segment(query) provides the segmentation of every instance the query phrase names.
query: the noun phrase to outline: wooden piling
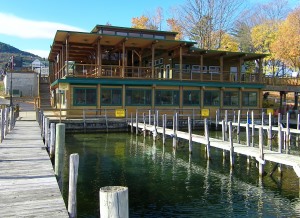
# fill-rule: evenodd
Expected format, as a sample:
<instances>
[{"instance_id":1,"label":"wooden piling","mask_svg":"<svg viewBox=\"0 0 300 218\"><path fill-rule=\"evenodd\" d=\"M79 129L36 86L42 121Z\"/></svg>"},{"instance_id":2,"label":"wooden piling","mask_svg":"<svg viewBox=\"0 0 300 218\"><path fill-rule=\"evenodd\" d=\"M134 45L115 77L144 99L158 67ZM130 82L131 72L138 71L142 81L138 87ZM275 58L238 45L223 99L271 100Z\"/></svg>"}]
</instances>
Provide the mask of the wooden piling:
<instances>
[{"instance_id":1,"label":"wooden piling","mask_svg":"<svg viewBox=\"0 0 300 218\"><path fill-rule=\"evenodd\" d=\"M265 163L263 149L263 127L260 127L259 130L259 158L257 158L257 160L259 163L259 175L262 176L263 176L264 172L264 165Z\"/></svg>"},{"instance_id":2,"label":"wooden piling","mask_svg":"<svg viewBox=\"0 0 300 218\"><path fill-rule=\"evenodd\" d=\"M55 123L51 123L50 126L50 149L49 154L50 152L50 158L53 158L55 153L55 136L56 138L55 133L55 125L56 125Z\"/></svg>"},{"instance_id":3,"label":"wooden piling","mask_svg":"<svg viewBox=\"0 0 300 218\"><path fill-rule=\"evenodd\" d=\"M62 189L62 182L63 160L64 155L65 139L65 124L63 123L58 123L56 126L56 130L55 155L55 174L57 178L60 188Z\"/></svg>"},{"instance_id":4,"label":"wooden piling","mask_svg":"<svg viewBox=\"0 0 300 218\"><path fill-rule=\"evenodd\" d=\"M165 145L166 133L165 135L166 131L166 114L163 114L165 115L161 115L163 116L162 121L163 119L163 140L162 138L163 145Z\"/></svg>"},{"instance_id":5,"label":"wooden piling","mask_svg":"<svg viewBox=\"0 0 300 218\"><path fill-rule=\"evenodd\" d=\"M241 114L241 110L238 110L238 118L237 133L237 143L241 144L240 143L240 122Z\"/></svg>"},{"instance_id":6,"label":"wooden piling","mask_svg":"<svg viewBox=\"0 0 300 218\"><path fill-rule=\"evenodd\" d=\"M269 121L268 136L268 144L269 150L272 150L272 115L273 114L269 113Z\"/></svg>"},{"instance_id":7,"label":"wooden piling","mask_svg":"<svg viewBox=\"0 0 300 218\"><path fill-rule=\"evenodd\" d=\"M225 122L226 121L222 120L222 140L225 141L226 140L225 133L226 135L225 130Z\"/></svg>"},{"instance_id":8,"label":"wooden piling","mask_svg":"<svg viewBox=\"0 0 300 218\"><path fill-rule=\"evenodd\" d=\"M49 145L49 134L48 136L49 128L49 118L47 117L45 117L45 121L44 132L44 144L47 149Z\"/></svg>"},{"instance_id":9,"label":"wooden piling","mask_svg":"<svg viewBox=\"0 0 300 218\"><path fill-rule=\"evenodd\" d=\"M251 139L252 145L253 148L254 146L254 139L255 129L255 125L254 121L255 123L254 118L254 111L252 111L251 114L252 119L251 120L252 128L251 135L252 141Z\"/></svg>"},{"instance_id":10,"label":"wooden piling","mask_svg":"<svg viewBox=\"0 0 300 218\"><path fill-rule=\"evenodd\" d=\"M5 114L4 110L5 109L1 109L1 144L4 138L5 122L4 117L5 119L4 112Z\"/></svg>"},{"instance_id":11,"label":"wooden piling","mask_svg":"<svg viewBox=\"0 0 300 218\"><path fill-rule=\"evenodd\" d=\"M9 125L9 131L12 131L14 123L14 118L13 107L11 107L13 106L9 107L9 115L10 119L8 120L10 120Z\"/></svg>"},{"instance_id":12,"label":"wooden piling","mask_svg":"<svg viewBox=\"0 0 300 218\"><path fill-rule=\"evenodd\" d=\"M216 121L215 125L215 129L218 130L219 116L220 111L218 108L216 111L216 118L215 116Z\"/></svg>"},{"instance_id":13,"label":"wooden piling","mask_svg":"<svg viewBox=\"0 0 300 218\"><path fill-rule=\"evenodd\" d=\"M145 139L146 136L146 126L145 113L143 113L143 125L144 123L143 131L143 135Z\"/></svg>"},{"instance_id":14,"label":"wooden piling","mask_svg":"<svg viewBox=\"0 0 300 218\"><path fill-rule=\"evenodd\" d=\"M138 135L138 112L136 110L136 120L135 118L136 124L136 135Z\"/></svg>"},{"instance_id":15,"label":"wooden piling","mask_svg":"<svg viewBox=\"0 0 300 218\"><path fill-rule=\"evenodd\" d=\"M76 154L72 154L70 155L69 170L69 186L68 205L68 210L69 216L70 218L74 218L77 217L77 182L78 172L79 160L79 156L76 152Z\"/></svg>"},{"instance_id":16,"label":"wooden piling","mask_svg":"<svg viewBox=\"0 0 300 218\"><path fill-rule=\"evenodd\" d=\"M282 153L282 148L283 142L282 138L283 140L282 131L282 126L281 119L281 115L279 112L278 117L278 152L281 153Z\"/></svg>"},{"instance_id":17,"label":"wooden piling","mask_svg":"<svg viewBox=\"0 0 300 218\"><path fill-rule=\"evenodd\" d=\"M127 187L117 186L108 186L100 188L99 196L100 202L100 217L103 218L117 218L121 217L123 218L127 218L129 217L128 204L128 189Z\"/></svg>"},{"instance_id":18,"label":"wooden piling","mask_svg":"<svg viewBox=\"0 0 300 218\"><path fill-rule=\"evenodd\" d=\"M204 120L205 127L205 131L206 145L206 149L207 159L210 159L210 141L209 136L208 121L206 117Z\"/></svg>"},{"instance_id":19,"label":"wooden piling","mask_svg":"<svg viewBox=\"0 0 300 218\"><path fill-rule=\"evenodd\" d=\"M230 164L232 168L234 165L234 149L233 144L232 129L232 123L231 120L228 124L229 128L229 134L230 150Z\"/></svg>"},{"instance_id":20,"label":"wooden piling","mask_svg":"<svg viewBox=\"0 0 300 218\"><path fill-rule=\"evenodd\" d=\"M192 128L191 119L192 118L188 117L188 126L189 140L189 152L191 155L192 151Z\"/></svg>"},{"instance_id":21,"label":"wooden piling","mask_svg":"<svg viewBox=\"0 0 300 218\"><path fill-rule=\"evenodd\" d=\"M8 120L9 114L9 108L5 108L5 137L8 133L9 128L8 130L9 125L9 121L8 123L9 118Z\"/></svg>"},{"instance_id":22,"label":"wooden piling","mask_svg":"<svg viewBox=\"0 0 300 218\"><path fill-rule=\"evenodd\" d=\"M173 115L173 149L176 149L177 145L176 147L177 143L177 135L176 137L177 131L176 131L177 129L177 122L176 118L177 120L177 115L176 115L177 113Z\"/></svg>"},{"instance_id":23,"label":"wooden piling","mask_svg":"<svg viewBox=\"0 0 300 218\"><path fill-rule=\"evenodd\" d=\"M250 146L250 133L249 128L249 124L247 121L246 126L246 145L249 146Z\"/></svg>"},{"instance_id":24,"label":"wooden piling","mask_svg":"<svg viewBox=\"0 0 300 218\"><path fill-rule=\"evenodd\" d=\"M133 114L131 112L131 121L130 119L131 125L131 134L133 134Z\"/></svg>"},{"instance_id":25,"label":"wooden piling","mask_svg":"<svg viewBox=\"0 0 300 218\"><path fill-rule=\"evenodd\" d=\"M149 110L149 125L151 125L151 110Z\"/></svg>"}]
</instances>

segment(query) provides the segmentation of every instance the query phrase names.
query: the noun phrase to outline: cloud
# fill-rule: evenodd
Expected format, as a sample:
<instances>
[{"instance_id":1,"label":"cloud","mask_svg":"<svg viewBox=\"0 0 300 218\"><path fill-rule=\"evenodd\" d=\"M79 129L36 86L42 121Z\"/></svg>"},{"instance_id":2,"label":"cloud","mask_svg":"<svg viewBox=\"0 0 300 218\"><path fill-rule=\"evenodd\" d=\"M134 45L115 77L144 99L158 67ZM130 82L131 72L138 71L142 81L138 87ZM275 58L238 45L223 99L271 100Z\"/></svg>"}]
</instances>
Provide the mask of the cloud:
<instances>
[{"instance_id":1,"label":"cloud","mask_svg":"<svg viewBox=\"0 0 300 218\"><path fill-rule=\"evenodd\" d=\"M43 21L37 21L25 19L15 16L16 15L1 13L0 11L0 34L6 34L4 35L14 36L27 39L37 39L35 38L44 39L53 39L54 36L57 30L61 30L78 31L82 32L85 31L85 30L72 26L67 25L59 23Z\"/></svg>"}]
</instances>

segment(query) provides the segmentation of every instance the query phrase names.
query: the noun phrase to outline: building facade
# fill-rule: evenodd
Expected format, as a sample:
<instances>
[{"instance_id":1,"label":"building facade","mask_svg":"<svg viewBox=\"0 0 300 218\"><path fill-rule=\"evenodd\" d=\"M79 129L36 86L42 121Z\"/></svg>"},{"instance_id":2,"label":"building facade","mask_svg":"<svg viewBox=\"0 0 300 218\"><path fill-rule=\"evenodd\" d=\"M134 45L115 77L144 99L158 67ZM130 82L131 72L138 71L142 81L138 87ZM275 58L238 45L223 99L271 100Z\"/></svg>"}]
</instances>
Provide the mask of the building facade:
<instances>
[{"instance_id":1,"label":"building facade","mask_svg":"<svg viewBox=\"0 0 300 218\"><path fill-rule=\"evenodd\" d=\"M215 51L196 48L195 42L175 40L176 32L146 30L102 25L97 25L90 33L66 31L57 31L48 57L53 101L53 106L68 109L82 109L86 108L97 109L126 109L129 113L139 109L192 109L199 110L204 108L209 109L212 113L219 108L238 109L254 109L262 107L262 90L264 86L262 76L262 61L265 55L239 52ZM255 62L256 67L250 69L246 66L254 65Z\"/></svg>"}]
</instances>

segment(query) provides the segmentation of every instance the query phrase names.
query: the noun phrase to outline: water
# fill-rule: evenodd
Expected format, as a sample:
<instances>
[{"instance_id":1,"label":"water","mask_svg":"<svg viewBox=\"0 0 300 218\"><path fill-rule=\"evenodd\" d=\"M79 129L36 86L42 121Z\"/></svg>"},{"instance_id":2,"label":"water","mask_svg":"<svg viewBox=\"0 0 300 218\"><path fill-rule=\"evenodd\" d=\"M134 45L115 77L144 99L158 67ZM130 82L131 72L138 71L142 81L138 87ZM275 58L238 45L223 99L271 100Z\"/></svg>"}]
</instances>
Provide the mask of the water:
<instances>
[{"instance_id":1,"label":"water","mask_svg":"<svg viewBox=\"0 0 300 218\"><path fill-rule=\"evenodd\" d=\"M167 144L163 147L159 139L155 144L150 137L145 138L125 133L115 133L101 134L81 134L67 135L66 140L65 168L64 177L63 195L66 203L68 188L68 156L73 153L78 153L80 157L77 194L78 206L78 217L99 217L99 188L106 186L127 186L129 190L129 211L130 217L295 217L300 216L300 207L298 179L293 170L289 168L283 167L283 177L276 171L272 177L268 176L264 177L263 181L259 180L258 171L255 160L251 160L250 166L248 167L246 158L242 156L236 156L234 169L230 170L228 154L226 160L222 159L223 152L212 148L211 152L212 161L206 162L204 146L194 143L193 148L193 154L189 156L187 142L180 141L178 150L174 153L172 147L172 140L168 139ZM265 167L266 172L270 172L274 165L267 163Z\"/></svg>"}]
</instances>

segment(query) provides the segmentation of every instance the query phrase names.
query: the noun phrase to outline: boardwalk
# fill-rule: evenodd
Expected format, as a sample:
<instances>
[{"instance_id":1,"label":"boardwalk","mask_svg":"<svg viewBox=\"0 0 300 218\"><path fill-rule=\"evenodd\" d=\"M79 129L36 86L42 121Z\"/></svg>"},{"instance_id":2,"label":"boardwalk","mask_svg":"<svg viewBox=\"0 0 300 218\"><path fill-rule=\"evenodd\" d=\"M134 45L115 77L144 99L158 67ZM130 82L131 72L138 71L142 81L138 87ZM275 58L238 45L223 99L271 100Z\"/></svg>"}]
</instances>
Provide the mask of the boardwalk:
<instances>
[{"instance_id":1,"label":"boardwalk","mask_svg":"<svg viewBox=\"0 0 300 218\"><path fill-rule=\"evenodd\" d=\"M258 162L266 161L270 161L275 163L282 164L293 167L294 170L298 177L300 177L300 157L294 155L281 153L264 149L263 152L263 159L261 161L259 148L236 143L233 143L233 152L239 154L255 158ZM214 147L220 149L230 151L230 144L228 141L224 141L219 139L211 138L210 136L210 147ZM198 143L206 145L207 143L205 136L198 135L196 134L192 134L192 141ZM176 135L178 139L182 139L189 140L189 133L181 131L176 131ZM138 123L138 128L142 129L146 129L148 131L153 131L155 126L151 125L145 125L145 127L143 123ZM165 129L165 134L170 136L174 135L174 131L171 129ZM163 127L156 127L156 132L162 134L163 132ZM136 123L131 124L136 128Z\"/></svg>"},{"instance_id":2,"label":"boardwalk","mask_svg":"<svg viewBox=\"0 0 300 218\"><path fill-rule=\"evenodd\" d=\"M22 121L17 121L15 127L6 137L0 145L0 217L69 217L61 194L59 190L52 166L48 155L44 147L40 134L40 130L36 121L27 120L23 117Z\"/></svg>"}]
</instances>

